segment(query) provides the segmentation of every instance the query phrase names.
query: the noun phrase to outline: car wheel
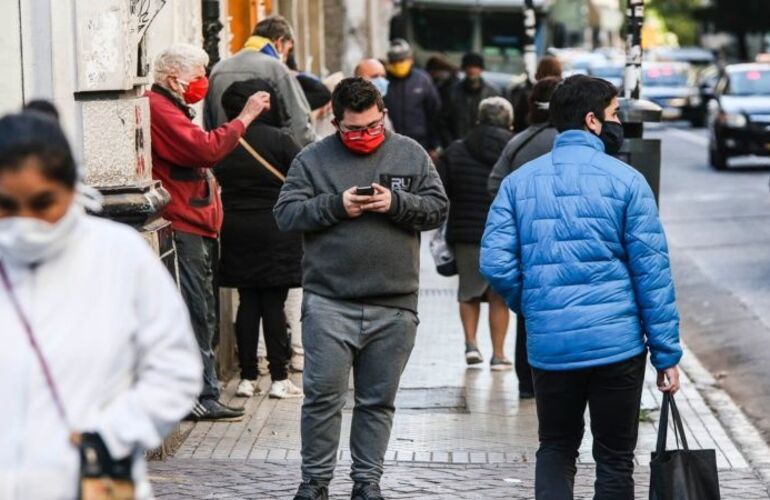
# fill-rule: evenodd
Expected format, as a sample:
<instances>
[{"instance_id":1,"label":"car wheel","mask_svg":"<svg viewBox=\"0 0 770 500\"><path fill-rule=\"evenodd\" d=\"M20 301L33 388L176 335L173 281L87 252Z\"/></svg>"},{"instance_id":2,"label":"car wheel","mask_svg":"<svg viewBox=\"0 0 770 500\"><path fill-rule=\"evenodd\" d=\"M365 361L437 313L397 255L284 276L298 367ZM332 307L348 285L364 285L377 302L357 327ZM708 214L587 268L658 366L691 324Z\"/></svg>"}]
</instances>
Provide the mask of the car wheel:
<instances>
[{"instance_id":1,"label":"car wheel","mask_svg":"<svg viewBox=\"0 0 770 500\"><path fill-rule=\"evenodd\" d=\"M710 147L709 152L709 161L713 168L720 171L726 170L728 166L727 163L728 156L722 147L721 148L719 144L715 144Z\"/></svg>"}]
</instances>

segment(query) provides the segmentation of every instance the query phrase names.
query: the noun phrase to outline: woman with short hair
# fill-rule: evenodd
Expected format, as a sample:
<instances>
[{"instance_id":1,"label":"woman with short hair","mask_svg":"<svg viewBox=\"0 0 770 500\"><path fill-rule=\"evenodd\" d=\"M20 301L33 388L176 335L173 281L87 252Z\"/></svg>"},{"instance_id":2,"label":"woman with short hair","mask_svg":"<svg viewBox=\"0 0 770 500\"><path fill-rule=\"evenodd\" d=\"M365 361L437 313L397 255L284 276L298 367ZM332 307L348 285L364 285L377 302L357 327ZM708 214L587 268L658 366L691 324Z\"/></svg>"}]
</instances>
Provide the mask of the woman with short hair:
<instances>
[{"instance_id":1,"label":"woman with short hair","mask_svg":"<svg viewBox=\"0 0 770 500\"><path fill-rule=\"evenodd\" d=\"M450 204L446 233L447 242L452 246L459 273L459 283L458 298L465 337L465 354L467 365L478 365L484 361L477 344L476 337L482 301L489 302L489 318L493 347L493 352L490 364L492 370L507 370L512 368L512 364L505 355L504 344L509 322L509 310L503 299L491 290L479 271L479 252L486 219L492 201L487 192L487 180L493 165L512 136L513 108L507 100L501 97L492 97L482 100L479 106L478 123L463 139L453 142L440 158L438 166Z\"/></svg>"}]
</instances>

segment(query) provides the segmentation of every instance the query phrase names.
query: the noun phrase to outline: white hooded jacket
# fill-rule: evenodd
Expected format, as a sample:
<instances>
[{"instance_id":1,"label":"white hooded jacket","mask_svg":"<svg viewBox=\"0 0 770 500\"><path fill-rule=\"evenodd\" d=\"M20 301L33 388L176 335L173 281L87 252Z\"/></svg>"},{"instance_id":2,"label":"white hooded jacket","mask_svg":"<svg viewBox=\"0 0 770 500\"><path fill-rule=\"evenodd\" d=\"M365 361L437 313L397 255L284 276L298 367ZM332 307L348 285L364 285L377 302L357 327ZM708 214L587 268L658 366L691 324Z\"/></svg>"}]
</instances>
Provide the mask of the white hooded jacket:
<instances>
[{"instance_id":1,"label":"white hooded jacket","mask_svg":"<svg viewBox=\"0 0 770 500\"><path fill-rule=\"evenodd\" d=\"M133 474L139 499L152 498L143 456L145 450L159 445L166 434L190 411L201 387L201 361L186 308L167 270L137 233L127 226L81 214L61 252L33 268L3 260L4 267L47 361L73 429L68 429L58 413L40 366L6 290L0 285L0 393L3 402L0 414L0 499L70 500L77 496L79 465L78 451L68 440L70 430L81 432L95 431L101 435L114 459L134 455Z\"/></svg>"}]
</instances>

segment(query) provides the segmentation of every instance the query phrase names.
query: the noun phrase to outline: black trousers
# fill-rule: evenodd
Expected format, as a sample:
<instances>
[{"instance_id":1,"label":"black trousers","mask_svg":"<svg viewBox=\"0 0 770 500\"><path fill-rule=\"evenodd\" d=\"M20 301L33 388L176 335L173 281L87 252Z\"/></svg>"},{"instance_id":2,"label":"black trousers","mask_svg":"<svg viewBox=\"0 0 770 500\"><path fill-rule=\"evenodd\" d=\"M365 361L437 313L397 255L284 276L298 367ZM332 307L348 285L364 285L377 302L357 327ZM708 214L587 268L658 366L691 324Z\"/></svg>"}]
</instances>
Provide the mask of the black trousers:
<instances>
[{"instance_id":1,"label":"black trousers","mask_svg":"<svg viewBox=\"0 0 770 500\"><path fill-rule=\"evenodd\" d=\"M536 500L572 500L578 450L584 434L584 415L587 404L589 408L593 438L593 456L596 463L595 500L634 500L633 462L638 432L640 404L645 370L646 352L627 360L609 365L571 371L546 371L533 368L540 444L536 457Z\"/></svg>"},{"instance_id":2,"label":"black trousers","mask_svg":"<svg viewBox=\"0 0 770 500\"><path fill-rule=\"evenodd\" d=\"M214 346L217 329L217 304L214 280L214 269L218 259L218 240L175 230L174 237L178 259L181 294L188 308L192 325L201 354L203 365L203 388L199 399L219 399L220 389L216 371L216 362L214 352Z\"/></svg>"},{"instance_id":3,"label":"black trousers","mask_svg":"<svg viewBox=\"0 0 770 500\"><path fill-rule=\"evenodd\" d=\"M281 287L274 288L238 288L240 301L236 319L236 336L242 379L256 380L258 376L257 363L257 351L259 336L260 322L263 327L270 373L274 382L284 380L288 377L288 363L291 356L291 350L284 308L289 289Z\"/></svg>"},{"instance_id":4,"label":"black trousers","mask_svg":"<svg viewBox=\"0 0 770 500\"><path fill-rule=\"evenodd\" d=\"M515 355L515 369L519 383L519 392L534 393L532 369L528 361L525 318L520 313L517 317Z\"/></svg>"}]
</instances>

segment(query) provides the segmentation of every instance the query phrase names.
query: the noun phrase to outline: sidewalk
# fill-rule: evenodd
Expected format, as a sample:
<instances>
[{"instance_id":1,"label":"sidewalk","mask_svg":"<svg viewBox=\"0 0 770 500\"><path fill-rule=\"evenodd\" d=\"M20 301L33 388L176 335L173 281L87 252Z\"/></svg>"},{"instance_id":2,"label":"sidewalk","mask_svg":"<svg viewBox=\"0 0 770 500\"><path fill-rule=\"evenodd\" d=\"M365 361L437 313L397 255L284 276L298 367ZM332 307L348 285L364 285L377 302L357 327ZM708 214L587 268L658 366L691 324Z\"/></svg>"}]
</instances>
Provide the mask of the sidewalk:
<instances>
[{"instance_id":1,"label":"sidewalk","mask_svg":"<svg viewBox=\"0 0 770 500\"><path fill-rule=\"evenodd\" d=\"M518 401L518 383L514 372L491 372L487 363L478 369L466 369L463 354L463 338L456 301L456 280L438 277L433 270L430 257L424 250L420 302L421 323L415 348L403 377L383 482L384 494L389 498L511 498L522 499L533 498L534 459L537 446L537 427L534 401ZM246 402L247 418L237 423L201 423L193 426L185 442L171 460L150 463L150 471L158 498L290 498L299 482L299 420L301 400L277 401L262 395ZM691 447L716 449L723 499L770 498L762 472L770 463L770 453L758 434L688 351L678 404L688 428ZM637 452L637 498L647 498L649 457L656 440L660 394L655 388L655 373L649 369L642 404L648 415L641 424ZM351 484L346 474L350 464L348 440L351 411L346 407L337 474L330 490L333 498L349 498ZM590 432L587 432L580 454L576 498L591 498L593 477ZM482 324L479 334L480 346L488 360L491 351L487 326ZM259 385L265 394L270 383L266 376ZM226 394L233 395L237 380L227 386ZM686 296L688 280L679 289L680 296ZM509 339L507 351L512 358L513 338ZM740 449L729 435L739 435ZM720 406L715 413L707 403ZM298 384L302 377L293 376Z\"/></svg>"}]
</instances>

